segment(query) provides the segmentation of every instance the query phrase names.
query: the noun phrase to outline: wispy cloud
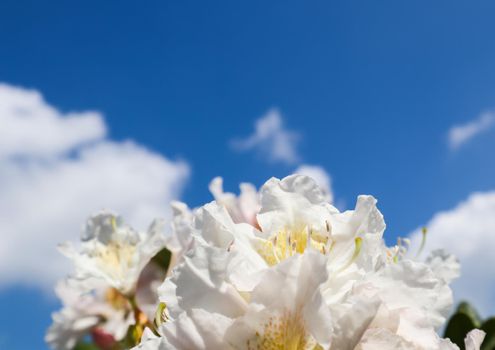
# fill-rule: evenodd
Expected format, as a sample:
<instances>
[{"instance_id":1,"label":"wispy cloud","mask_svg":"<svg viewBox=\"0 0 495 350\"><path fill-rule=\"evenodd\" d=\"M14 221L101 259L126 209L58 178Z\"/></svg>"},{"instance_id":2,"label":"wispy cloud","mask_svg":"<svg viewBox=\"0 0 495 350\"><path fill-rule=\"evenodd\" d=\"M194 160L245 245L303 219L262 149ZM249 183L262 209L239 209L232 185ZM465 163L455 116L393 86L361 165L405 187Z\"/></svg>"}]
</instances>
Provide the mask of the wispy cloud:
<instances>
[{"instance_id":1,"label":"wispy cloud","mask_svg":"<svg viewBox=\"0 0 495 350\"><path fill-rule=\"evenodd\" d=\"M331 183L331 176L323 167L316 165L302 164L302 158L298 151L298 145L302 135L298 132L287 129L280 111L276 108L272 108L263 116L255 121L255 129L253 133L244 139L235 139L231 140L231 145L235 151L255 151L267 161L274 162L281 162L291 166L298 167L291 173L304 175L312 177L327 194L329 202L333 202L333 193Z\"/></svg>"},{"instance_id":2,"label":"wispy cloud","mask_svg":"<svg viewBox=\"0 0 495 350\"><path fill-rule=\"evenodd\" d=\"M495 191L490 192L474 193L466 200L453 209L437 213L426 225L428 229L425 253L437 249L444 249L448 252L455 254L461 262L461 277L453 283L454 297L458 300L467 300L474 303L481 313L487 316L495 312L495 281L493 277L495 273L495 254L492 253L495 246ZM412 243L411 250L416 251L420 244L421 238L420 229L411 234Z\"/></svg>"},{"instance_id":3,"label":"wispy cloud","mask_svg":"<svg viewBox=\"0 0 495 350\"><path fill-rule=\"evenodd\" d=\"M190 167L184 162L170 160L131 141L115 142L106 137L106 126L103 117L98 112L63 113L47 103L39 92L0 84L0 194L0 286L19 283L51 288L54 281L62 276L70 264L55 250L58 242L78 239L80 230L88 215L103 208L113 209L128 218L129 223L145 229L152 218L166 216L169 210L169 201L179 195L188 177Z\"/></svg>"},{"instance_id":4,"label":"wispy cloud","mask_svg":"<svg viewBox=\"0 0 495 350\"><path fill-rule=\"evenodd\" d=\"M67 113L62 116L56 109L45 103L40 93L36 91L17 88L4 84L0 84L0 157L3 158L11 156L44 158L57 156L85 144L103 139L106 134L106 126L100 113L94 111L74 113Z\"/></svg>"},{"instance_id":5,"label":"wispy cloud","mask_svg":"<svg viewBox=\"0 0 495 350\"><path fill-rule=\"evenodd\" d=\"M299 161L300 157L297 150L297 146L301 136L297 132L286 129L280 112L276 109L271 109L262 117L255 122L255 128L254 133L243 139L235 139L231 141L232 147L238 151L246 151L253 150L257 152L267 160L273 162L282 162L291 165L295 164Z\"/></svg>"},{"instance_id":6,"label":"wispy cloud","mask_svg":"<svg viewBox=\"0 0 495 350\"><path fill-rule=\"evenodd\" d=\"M456 125L451 128L448 133L448 140L450 148L453 150L459 149L463 145L471 140L479 134L495 125L495 114L492 112L485 112L476 119L461 125Z\"/></svg>"}]
</instances>

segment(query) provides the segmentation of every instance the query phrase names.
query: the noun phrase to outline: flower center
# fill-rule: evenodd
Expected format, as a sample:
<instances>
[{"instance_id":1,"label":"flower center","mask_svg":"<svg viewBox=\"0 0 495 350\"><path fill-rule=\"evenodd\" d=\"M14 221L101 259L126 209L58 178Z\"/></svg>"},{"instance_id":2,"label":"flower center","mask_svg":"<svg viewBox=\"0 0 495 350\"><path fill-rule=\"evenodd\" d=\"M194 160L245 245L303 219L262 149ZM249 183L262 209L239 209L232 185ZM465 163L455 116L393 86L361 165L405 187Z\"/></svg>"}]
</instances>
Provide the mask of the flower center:
<instances>
[{"instance_id":1,"label":"flower center","mask_svg":"<svg viewBox=\"0 0 495 350\"><path fill-rule=\"evenodd\" d=\"M100 245L96 250L95 256L98 258L98 264L102 270L107 272L110 275L118 279L124 278L127 271L132 265L132 263L136 248L135 245L112 241L105 245Z\"/></svg>"},{"instance_id":2,"label":"flower center","mask_svg":"<svg viewBox=\"0 0 495 350\"><path fill-rule=\"evenodd\" d=\"M113 288L108 288L105 292L105 301L111 305L114 309L120 310L124 310L129 308L129 304L128 301L125 296L120 293L117 289Z\"/></svg>"},{"instance_id":3,"label":"flower center","mask_svg":"<svg viewBox=\"0 0 495 350\"><path fill-rule=\"evenodd\" d=\"M285 229L280 231L270 239L263 239L257 242L256 250L264 259L269 265L274 265L296 254L303 254L307 247L311 247L323 254L327 254L331 248L329 244L329 235L314 232L306 227L301 228L292 230Z\"/></svg>"},{"instance_id":4,"label":"flower center","mask_svg":"<svg viewBox=\"0 0 495 350\"><path fill-rule=\"evenodd\" d=\"M323 349L317 343L314 338L307 333L305 328L303 319L300 312L293 313L286 311L281 314L269 317L267 321L260 332L256 332L255 338L248 340L247 347L250 350L254 349L261 350L318 350Z\"/></svg>"}]
</instances>

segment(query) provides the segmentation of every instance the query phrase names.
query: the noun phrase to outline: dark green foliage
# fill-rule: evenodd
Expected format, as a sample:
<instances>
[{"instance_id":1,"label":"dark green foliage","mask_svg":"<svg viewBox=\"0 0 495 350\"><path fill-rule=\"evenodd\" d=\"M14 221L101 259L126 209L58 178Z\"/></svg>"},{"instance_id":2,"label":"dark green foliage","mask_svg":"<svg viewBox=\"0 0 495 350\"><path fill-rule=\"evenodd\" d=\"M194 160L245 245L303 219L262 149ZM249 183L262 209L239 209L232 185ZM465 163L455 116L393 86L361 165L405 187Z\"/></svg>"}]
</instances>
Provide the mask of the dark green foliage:
<instances>
[{"instance_id":1,"label":"dark green foliage","mask_svg":"<svg viewBox=\"0 0 495 350\"><path fill-rule=\"evenodd\" d=\"M476 310L469 303L465 302L461 302L458 306L457 311L457 313L461 313L467 315L472 321L474 325L474 328L478 328L480 327L482 322L481 318Z\"/></svg>"},{"instance_id":2,"label":"dark green foliage","mask_svg":"<svg viewBox=\"0 0 495 350\"><path fill-rule=\"evenodd\" d=\"M457 312L452 316L447 325L445 332L444 337L448 338L454 343L459 346L460 350L465 350L464 339L467 333L476 327L472 319L466 314Z\"/></svg>"},{"instance_id":3,"label":"dark green foliage","mask_svg":"<svg viewBox=\"0 0 495 350\"><path fill-rule=\"evenodd\" d=\"M482 346L482 350L491 350L495 349L495 317L491 317L493 318L488 319L482 324L481 329L486 332L486 333L485 339Z\"/></svg>"},{"instance_id":4,"label":"dark green foliage","mask_svg":"<svg viewBox=\"0 0 495 350\"><path fill-rule=\"evenodd\" d=\"M481 329L487 333L480 350L495 350L495 318L489 318L483 322L476 310L471 305L466 302L461 302L457 309L448 322L445 330L444 337L449 338L454 343L459 346L460 350L465 350L464 339L468 332L476 328Z\"/></svg>"}]
</instances>

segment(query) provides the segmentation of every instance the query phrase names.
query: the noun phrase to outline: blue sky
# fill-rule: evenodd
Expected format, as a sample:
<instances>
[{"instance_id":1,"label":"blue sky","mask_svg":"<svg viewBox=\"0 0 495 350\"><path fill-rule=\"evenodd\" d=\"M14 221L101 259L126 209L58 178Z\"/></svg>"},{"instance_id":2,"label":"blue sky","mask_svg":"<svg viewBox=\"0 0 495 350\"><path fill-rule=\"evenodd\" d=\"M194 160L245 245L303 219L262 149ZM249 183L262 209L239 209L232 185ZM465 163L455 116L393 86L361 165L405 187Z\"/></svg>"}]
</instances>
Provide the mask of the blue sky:
<instances>
[{"instance_id":1,"label":"blue sky","mask_svg":"<svg viewBox=\"0 0 495 350\"><path fill-rule=\"evenodd\" d=\"M95 110L103 114L109 141L120 142L129 139L173 162L185 162L190 176L182 185L181 199L193 207L211 199L207 184L216 175L224 176L226 189L236 191L238 182L249 181L259 186L271 176L286 176L301 163L321 166L330 174L337 205L351 208L357 194L366 193L376 196L387 223L386 240L391 243L430 221L438 212L451 210L475 192L489 193L495 189L495 130L489 121L457 148L449 146L449 132L455 125L475 125L481 114L495 109L495 3L491 1L311 1L194 2L190 1L107 2L87 1L82 2L5 0L0 3L0 81L8 85L38 90L49 104L62 112ZM50 321L49 314L58 304L39 288L37 283L1 281L0 304L7 310L1 314L0 347L12 349L44 349L42 336ZM300 135L296 149L300 162L267 159L266 152L240 152L232 147L232 140L253 134L256 121L273 108L279 109L284 129ZM487 313L495 313L495 294L489 296L494 301ZM478 229L493 236L491 226Z\"/></svg>"}]
</instances>

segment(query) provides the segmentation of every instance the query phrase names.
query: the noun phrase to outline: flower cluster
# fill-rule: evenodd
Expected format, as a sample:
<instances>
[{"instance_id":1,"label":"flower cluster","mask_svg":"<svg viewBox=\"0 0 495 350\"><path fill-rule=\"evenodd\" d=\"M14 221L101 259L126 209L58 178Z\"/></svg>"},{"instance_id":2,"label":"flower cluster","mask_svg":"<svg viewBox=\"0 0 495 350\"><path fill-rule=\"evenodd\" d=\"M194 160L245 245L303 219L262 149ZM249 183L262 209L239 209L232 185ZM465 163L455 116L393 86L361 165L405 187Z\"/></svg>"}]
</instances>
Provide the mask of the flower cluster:
<instances>
[{"instance_id":1,"label":"flower cluster","mask_svg":"<svg viewBox=\"0 0 495 350\"><path fill-rule=\"evenodd\" d=\"M76 271L59 293L65 306L55 317L46 339L57 349L70 349L90 331L96 343L109 339L125 348L123 340L129 338L137 344L133 349L233 349L339 350L344 349L368 350L397 349L459 349L450 340L439 337L437 331L444 323L451 309L453 299L449 284L459 273L458 260L442 251L436 251L424 261L408 258L405 242L389 248L383 238L385 223L373 196L359 196L354 210L341 212L326 201L327 196L310 177L293 175L280 180L273 178L267 181L258 192L252 185L242 184L240 196L223 192L221 178L214 179L209 187L216 200L192 211L184 203L173 203L174 214L169 239L162 238L157 222L144 234L135 232L113 215L101 213L89 220L81 250L64 245L63 252L74 260ZM155 308L154 316L139 304L140 280L152 257L164 248L171 252L167 277L157 278L144 289L151 291L153 285L160 284L147 300ZM465 338L465 349L479 349L484 337L483 331L473 330ZM71 293L64 291L67 285L78 288L82 296L76 303ZM101 349L119 348L102 344Z\"/></svg>"}]
</instances>

